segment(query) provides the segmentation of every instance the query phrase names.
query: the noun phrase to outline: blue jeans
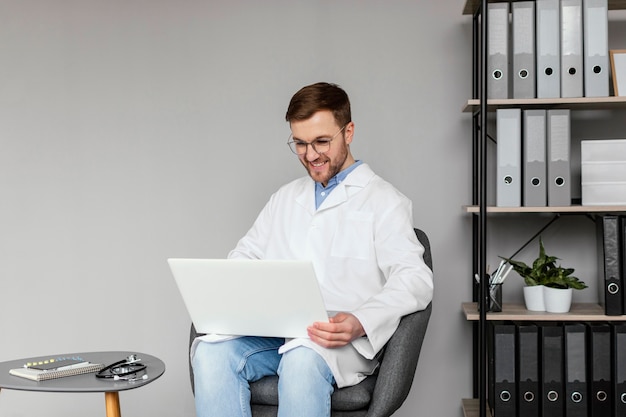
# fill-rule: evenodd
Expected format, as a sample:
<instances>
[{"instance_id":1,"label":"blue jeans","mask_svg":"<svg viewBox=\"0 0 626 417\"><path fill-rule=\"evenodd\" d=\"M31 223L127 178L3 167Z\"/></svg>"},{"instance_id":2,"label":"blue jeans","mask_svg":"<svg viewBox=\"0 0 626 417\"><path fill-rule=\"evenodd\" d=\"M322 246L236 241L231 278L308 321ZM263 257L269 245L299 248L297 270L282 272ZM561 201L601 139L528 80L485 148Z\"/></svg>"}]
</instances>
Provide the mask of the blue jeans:
<instances>
[{"instance_id":1,"label":"blue jeans","mask_svg":"<svg viewBox=\"0 0 626 417\"><path fill-rule=\"evenodd\" d=\"M251 417L250 396L250 383L270 375L278 375L279 410L278 417L330 417L330 398L334 388L334 377L323 359L314 350L304 347L297 347L281 355L277 351L285 341L281 338L243 337L222 342L214 343L202 342L198 344L192 363L194 374L196 413L198 417Z\"/></svg>"}]
</instances>

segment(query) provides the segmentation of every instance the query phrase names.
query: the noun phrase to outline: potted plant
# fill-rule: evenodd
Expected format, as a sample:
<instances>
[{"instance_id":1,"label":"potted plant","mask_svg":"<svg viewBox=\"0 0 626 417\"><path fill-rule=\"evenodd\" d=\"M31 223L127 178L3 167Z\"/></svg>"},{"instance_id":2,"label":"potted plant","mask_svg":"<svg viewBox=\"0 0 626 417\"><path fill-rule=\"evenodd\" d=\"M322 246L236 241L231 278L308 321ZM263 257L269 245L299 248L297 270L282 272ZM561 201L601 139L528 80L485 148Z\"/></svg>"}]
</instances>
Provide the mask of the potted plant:
<instances>
[{"instance_id":1,"label":"potted plant","mask_svg":"<svg viewBox=\"0 0 626 417\"><path fill-rule=\"evenodd\" d=\"M559 313L567 312L570 308L573 289L581 290L588 287L585 283L572 275L575 269L562 267L556 263L559 258L547 255L540 237L539 242L539 255L530 266L522 262L508 258L500 257L505 261L510 264L513 268L525 281L524 295L527 309L534 311L545 311ZM536 299L531 299L534 291Z\"/></svg>"}]
</instances>

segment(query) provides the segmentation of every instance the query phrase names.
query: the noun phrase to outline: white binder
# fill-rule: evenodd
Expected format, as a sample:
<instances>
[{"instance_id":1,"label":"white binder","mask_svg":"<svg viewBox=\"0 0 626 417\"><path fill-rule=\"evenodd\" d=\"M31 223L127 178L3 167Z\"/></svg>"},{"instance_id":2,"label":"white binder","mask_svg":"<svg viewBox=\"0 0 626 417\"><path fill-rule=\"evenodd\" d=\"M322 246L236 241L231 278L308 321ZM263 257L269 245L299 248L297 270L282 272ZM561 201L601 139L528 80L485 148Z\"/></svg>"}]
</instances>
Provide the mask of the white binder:
<instances>
[{"instance_id":1,"label":"white binder","mask_svg":"<svg viewBox=\"0 0 626 417\"><path fill-rule=\"evenodd\" d=\"M584 74L584 95L587 97L609 97L609 71L608 38L608 7L607 0L583 0L583 26Z\"/></svg>"},{"instance_id":2,"label":"white binder","mask_svg":"<svg viewBox=\"0 0 626 417\"><path fill-rule=\"evenodd\" d=\"M536 83L535 44L535 1L520 1L512 3L512 42L513 64L512 74L513 84L513 98L535 98L536 94L535 87Z\"/></svg>"},{"instance_id":3,"label":"white binder","mask_svg":"<svg viewBox=\"0 0 626 417\"><path fill-rule=\"evenodd\" d=\"M523 206L542 207L547 206L547 192L546 179L547 175L546 154L546 109L539 109L537 110L524 110L523 117L523 176L524 180L523 184Z\"/></svg>"},{"instance_id":4,"label":"white binder","mask_svg":"<svg viewBox=\"0 0 626 417\"><path fill-rule=\"evenodd\" d=\"M548 179L548 206L571 206L571 152L570 109L551 109L547 111L547 147L548 165L547 169Z\"/></svg>"},{"instance_id":5,"label":"white binder","mask_svg":"<svg viewBox=\"0 0 626 417\"><path fill-rule=\"evenodd\" d=\"M496 205L500 207L521 207L521 181L521 109L516 109L498 109L496 118L497 126L497 166Z\"/></svg>"},{"instance_id":6,"label":"white binder","mask_svg":"<svg viewBox=\"0 0 626 417\"><path fill-rule=\"evenodd\" d=\"M487 94L489 99L509 99L509 3L489 3L488 8L488 35L487 39L488 59L488 73Z\"/></svg>"},{"instance_id":7,"label":"white binder","mask_svg":"<svg viewBox=\"0 0 626 417\"><path fill-rule=\"evenodd\" d=\"M536 0L536 18L537 66L537 98L560 98L560 7L559 0Z\"/></svg>"},{"instance_id":8,"label":"white binder","mask_svg":"<svg viewBox=\"0 0 626 417\"><path fill-rule=\"evenodd\" d=\"M582 0L561 0L561 97L583 97L583 35Z\"/></svg>"}]
</instances>

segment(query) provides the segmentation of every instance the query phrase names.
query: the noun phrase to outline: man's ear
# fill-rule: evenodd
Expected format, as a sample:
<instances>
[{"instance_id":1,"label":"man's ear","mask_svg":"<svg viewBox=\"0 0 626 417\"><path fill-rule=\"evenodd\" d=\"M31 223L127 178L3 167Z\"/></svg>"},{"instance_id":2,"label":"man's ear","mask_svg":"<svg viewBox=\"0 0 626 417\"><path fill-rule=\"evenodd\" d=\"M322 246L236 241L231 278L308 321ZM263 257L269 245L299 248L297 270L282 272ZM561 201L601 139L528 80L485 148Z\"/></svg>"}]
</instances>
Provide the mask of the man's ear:
<instances>
[{"instance_id":1,"label":"man's ear","mask_svg":"<svg viewBox=\"0 0 626 417\"><path fill-rule=\"evenodd\" d=\"M354 127L354 122L349 122L346 126L344 130L345 143L349 145L352 142L353 138L354 131L355 125Z\"/></svg>"}]
</instances>

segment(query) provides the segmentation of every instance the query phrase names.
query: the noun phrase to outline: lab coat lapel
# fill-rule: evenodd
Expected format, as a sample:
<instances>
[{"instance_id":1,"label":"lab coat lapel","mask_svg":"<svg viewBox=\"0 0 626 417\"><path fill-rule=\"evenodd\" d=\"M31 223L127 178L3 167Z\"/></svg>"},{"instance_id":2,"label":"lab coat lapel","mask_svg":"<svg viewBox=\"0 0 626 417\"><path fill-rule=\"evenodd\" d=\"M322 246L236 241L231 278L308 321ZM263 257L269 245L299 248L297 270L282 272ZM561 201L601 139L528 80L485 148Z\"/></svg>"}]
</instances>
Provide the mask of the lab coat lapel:
<instances>
[{"instance_id":1,"label":"lab coat lapel","mask_svg":"<svg viewBox=\"0 0 626 417\"><path fill-rule=\"evenodd\" d=\"M375 174L369 167L367 164L363 163L347 176L345 180L338 184L336 188L333 190L320 207L320 210L334 207L343 203L352 195L362 190Z\"/></svg>"}]
</instances>

